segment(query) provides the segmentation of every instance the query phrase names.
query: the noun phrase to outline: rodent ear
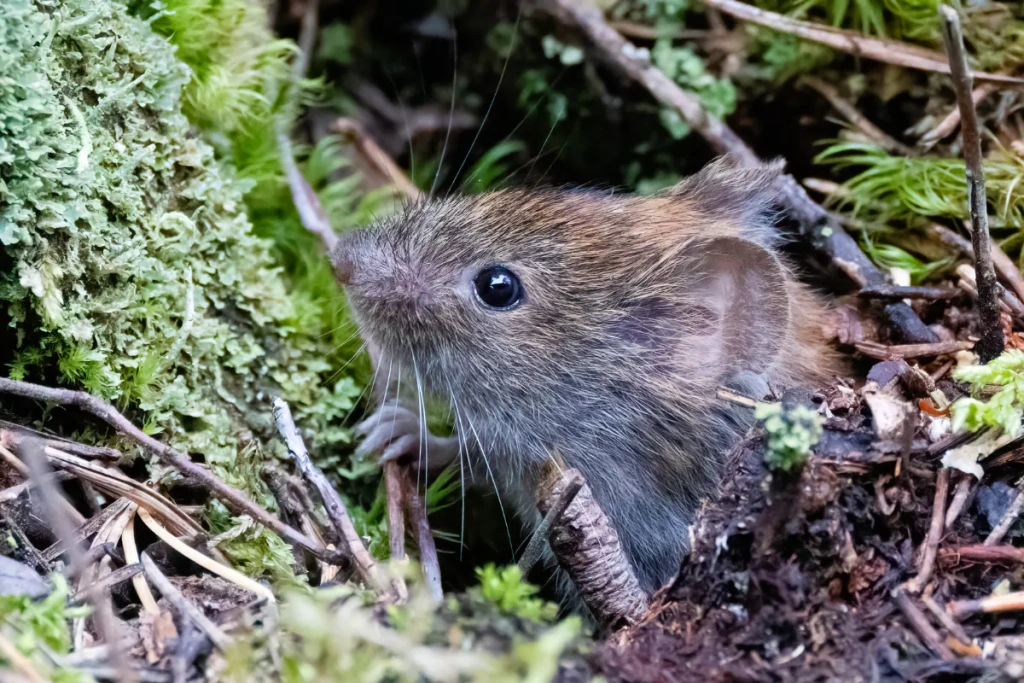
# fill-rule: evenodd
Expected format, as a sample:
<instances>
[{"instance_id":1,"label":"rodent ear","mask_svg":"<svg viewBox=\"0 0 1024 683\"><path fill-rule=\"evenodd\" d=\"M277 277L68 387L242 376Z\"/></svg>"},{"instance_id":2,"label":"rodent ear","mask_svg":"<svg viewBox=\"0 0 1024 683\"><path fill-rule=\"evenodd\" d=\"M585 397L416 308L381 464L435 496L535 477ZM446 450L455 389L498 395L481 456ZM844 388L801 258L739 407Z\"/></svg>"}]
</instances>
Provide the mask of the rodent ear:
<instances>
[{"instance_id":1,"label":"rodent ear","mask_svg":"<svg viewBox=\"0 0 1024 683\"><path fill-rule=\"evenodd\" d=\"M702 273L693 296L710 308L718 322L717 331L718 358L730 374L744 370L763 372L773 363L786 341L791 317L788 279L784 266L772 251L745 239L728 237L714 239L701 246Z\"/></svg>"},{"instance_id":2,"label":"rodent ear","mask_svg":"<svg viewBox=\"0 0 1024 683\"><path fill-rule=\"evenodd\" d=\"M669 197L687 200L717 221L727 222L738 227L741 235L764 246L774 246L778 240L778 235L772 227L776 216L775 205L778 194L776 181L783 172L785 162L782 158L752 166L739 166L728 157L719 157L705 166L700 172L685 179L667 191Z\"/></svg>"}]
</instances>

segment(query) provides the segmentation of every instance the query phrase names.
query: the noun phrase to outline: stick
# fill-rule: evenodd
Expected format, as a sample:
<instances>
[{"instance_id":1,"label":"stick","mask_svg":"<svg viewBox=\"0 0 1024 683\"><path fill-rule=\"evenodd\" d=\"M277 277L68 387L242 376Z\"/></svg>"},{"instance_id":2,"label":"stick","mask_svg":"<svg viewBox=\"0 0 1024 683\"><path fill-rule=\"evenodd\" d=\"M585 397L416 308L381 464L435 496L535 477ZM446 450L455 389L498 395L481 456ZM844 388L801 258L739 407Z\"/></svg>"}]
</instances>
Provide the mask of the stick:
<instances>
[{"instance_id":1,"label":"stick","mask_svg":"<svg viewBox=\"0 0 1024 683\"><path fill-rule=\"evenodd\" d=\"M186 599L179 589L173 585L148 554L144 551L141 555L141 563L147 577L158 591L165 597L178 613L180 620L184 622L186 618L192 621L211 641L217 648L223 651L232 643L231 638L215 624L195 605Z\"/></svg>"},{"instance_id":2,"label":"stick","mask_svg":"<svg viewBox=\"0 0 1024 683\"><path fill-rule=\"evenodd\" d=\"M954 620L948 612L940 605L936 601L932 596L922 594L921 599L923 603L942 625L957 639L965 646L972 646L972 640L960 624ZM981 652L979 651L976 656L980 656Z\"/></svg>"},{"instance_id":3,"label":"stick","mask_svg":"<svg viewBox=\"0 0 1024 683\"><path fill-rule=\"evenodd\" d=\"M406 555L405 540L404 497L402 489L402 480L403 474L399 465L394 459L384 464L384 475L386 495L389 536L389 554L392 562L403 561Z\"/></svg>"},{"instance_id":4,"label":"stick","mask_svg":"<svg viewBox=\"0 0 1024 683\"><path fill-rule=\"evenodd\" d=\"M336 120L332 126L332 130L345 138L365 161L368 167L391 183L407 199L414 202L423 200L423 194L398 165L370 136L365 133L359 123L352 119L343 117Z\"/></svg>"},{"instance_id":5,"label":"stick","mask_svg":"<svg viewBox=\"0 0 1024 683\"><path fill-rule=\"evenodd\" d=\"M328 253L332 252L338 240L323 208L318 196L295 164L291 142L286 133L279 131L277 135L279 155L286 174L287 180L294 204L304 228L319 237Z\"/></svg>"},{"instance_id":6,"label":"stick","mask_svg":"<svg viewBox=\"0 0 1024 683\"><path fill-rule=\"evenodd\" d=\"M972 241L974 249L982 333L975 350L982 362L988 362L1002 353L1005 343L999 310L999 291L991 251L979 124L972 96L972 77L969 68L958 14L951 7L944 5L940 8L944 38L949 58L952 80L961 115L961 123L972 226Z\"/></svg>"},{"instance_id":7,"label":"stick","mask_svg":"<svg viewBox=\"0 0 1024 683\"><path fill-rule=\"evenodd\" d=\"M431 529L428 522L423 498L417 494L412 476L407 471L403 477L403 495L410 524L415 530L423 574L432 598L439 603L443 600L443 594L440 570L436 546Z\"/></svg>"},{"instance_id":8,"label":"stick","mask_svg":"<svg viewBox=\"0 0 1024 683\"><path fill-rule=\"evenodd\" d=\"M950 478L950 469L944 467L939 470L937 475L930 528L926 540L918 574L906 584L906 589L912 593L920 593L930 580L933 572L939 543L943 533L943 523Z\"/></svg>"},{"instance_id":9,"label":"stick","mask_svg":"<svg viewBox=\"0 0 1024 683\"><path fill-rule=\"evenodd\" d=\"M1010 529L1017 520L1024 509L1024 484L1018 488L1017 493L1013 500L998 524L985 539L983 543L984 546L994 546L1000 543Z\"/></svg>"},{"instance_id":10,"label":"stick","mask_svg":"<svg viewBox=\"0 0 1024 683\"><path fill-rule=\"evenodd\" d=\"M802 76L801 81L822 95L835 109L875 143L886 150L905 156L913 154L910 148L889 135L864 116L856 107L841 96L837 88L823 80L813 76Z\"/></svg>"},{"instance_id":11,"label":"stick","mask_svg":"<svg viewBox=\"0 0 1024 683\"><path fill-rule=\"evenodd\" d=\"M960 124L961 118L959 107L954 107L934 128L922 135L918 141L918 145L926 149L930 148L940 141L953 133ZM986 81L972 91L971 99L975 107L984 99L997 90L997 85Z\"/></svg>"},{"instance_id":12,"label":"stick","mask_svg":"<svg viewBox=\"0 0 1024 683\"><path fill-rule=\"evenodd\" d=\"M1002 250L997 243L991 242L991 249L992 258L995 269L1004 282L1010 286L1019 301L1024 300L1024 278L1017 266ZM927 230L929 237L938 240L950 248L960 251L967 257L974 261L974 249L972 243L955 232L944 226L932 223Z\"/></svg>"},{"instance_id":13,"label":"stick","mask_svg":"<svg viewBox=\"0 0 1024 683\"><path fill-rule=\"evenodd\" d=\"M112 406L85 392L47 387L0 377L0 392L30 399L76 407L100 419L153 454L164 464L174 468L202 486L236 515L247 515L276 533L288 542L301 547L324 558L325 549L249 499L244 493L226 483L204 468L169 446L158 441L140 430Z\"/></svg>"},{"instance_id":14,"label":"stick","mask_svg":"<svg viewBox=\"0 0 1024 683\"><path fill-rule=\"evenodd\" d=\"M927 356L936 356L954 353L965 350L969 350L975 346L974 342L964 341L953 341L923 344L885 345L874 342L865 341L854 343L857 350L864 355L881 360L893 360L897 358L917 358Z\"/></svg>"},{"instance_id":15,"label":"stick","mask_svg":"<svg viewBox=\"0 0 1024 683\"><path fill-rule=\"evenodd\" d=\"M542 555L552 528L558 521L575 498L585 482L572 470L573 474L534 531L528 545L519 562L520 574L525 580Z\"/></svg>"},{"instance_id":16,"label":"stick","mask_svg":"<svg viewBox=\"0 0 1024 683\"><path fill-rule=\"evenodd\" d=\"M1024 591L1017 591L1002 595L973 600L956 601L949 603L948 608L954 618L960 619L978 613L997 613L1024 610Z\"/></svg>"},{"instance_id":17,"label":"stick","mask_svg":"<svg viewBox=\"0 0 1024 683\"><path fill-rule=\"evenodd\" d=\"M954 548L944 549L941 555L943 561L955 563L962 560L984 563L1024 563L1024 548L1007 545L991 545L975 544Z\"/></svg>"},{"instance_id":18,"label":"stick","mask_svg":"<svg viewBox=\"0 0 1024 683\"><path fill-rule=\"evenodd\" d=\"M944 528L949 529L962 512L971 493L976 478L973 474L961 473L961 477L957 482L952 499L946 513L944 523Z\"/></svg>"},{"instance_id":19,"label":"stick","mask_svg":"<svg viewBox=\"0 0 1024 683\"><path fill-rule=\"evenodd\" d=\"M362 580L379 594L386 592L386 586L379 575L378 566L363 544L346 509L337 492L330 484L320 469L313 464L292 417L289 406L283 399L273 398L273 411L278 430L284 439L288 449L303 477L317 490L329 518L340 538L347 546Z\"/></svg>"},{"instance_id":20,"label":"stick","mask_svg":"<svg viewBox=\"0 0 1024 683\"><path fill-rule=\"evenodd\" d=\"M598 57L631 80L641 85L660 103L677 111L690 126L705 139L716 153L730 156L742 166L755 166L760 164L758 157L734 131L716 117L707 113L697 98L687 93L648 61L637 58L638 48L627 41L606 22L600 10L588 0L552 0L545 2L534 0L534 6L564 24L574 27L585 35L594 46ZM781 174L776 182L779 192L779 200L792 220L797 223L802 237L858 285L886 283L886 277L870 260L834 217L811 199L791 175ZM888 305L885 312L888 319L909 342L933 342L938 340L905 302Z\"/></svg>"},{"instance_id":21,"label":"stick","mask_svg":"<svg viewBox=\"0 0 1024 683\"><path fill-rule=\"evenodd\" d=\"M0 631L0 652L25 678L32 683L49 683L49 680L40 674L35 668L30 660L22 654L4 634Z\"/></svg>"},{"instance_id":22,"label":"stick","mask_svg":"<svg viewBox=\"0 0 1024 683\"><path fill-rule=\"evenodd\" d=\"M883 284L876 284L863 286L857 293L858 297L874 299L901 300L907 298L918 299L939 300L955 298L961 296L961 292L955 289L944 287L910 286L903 286Z\"/></svg>"},{"instance_id":23,"label":"stick","mask_svg":"<svg viewBox=\"0 0 1024 683\"><path fill-rule=\"evenodd\" d=\"M550 462L538 485L536 492L537 506L542 515L547 516L556 500L560 500L562 491L575 477L584 483L564 512L553 525L549 536L551 548L560 565L574 582L584 602L602 626L609 627L622 621L634 622L640 619L648 605L648 597L641 588L631 564L626 557L617 533L597 503L581 474L573 469L561 470Z\"/></svg>"},{"instance_id":24,"label":"stick","mask_svg":"<svg viewBox=\"0 0 1024 683\"><path fill-rule=\"evenodd\" d=\"M810 22L798 20L765 10L734 0L704 0L704 4L743 20L826 45L834 49L861 57L909 68L941 73L950 73L950 66L940 53L892 40L865 36L856 31L844 30ZM1009 84L1022 83L1022 79L1006 75L973 72L975 79Z\"/></svg>"},{"instance_id":25,"label":"stick","mask_svg":"<svg viewBox=\"0 0 1024 683\"><path fill-rule=\"evenodd\" d=\"M945 660L955 659L954 655L944 643L940 635L929 622L924 614L914 603L908 594L901 590L897 589L895 596L897 604L914 631L926 646Z\"/></svg>"}]
</instances>

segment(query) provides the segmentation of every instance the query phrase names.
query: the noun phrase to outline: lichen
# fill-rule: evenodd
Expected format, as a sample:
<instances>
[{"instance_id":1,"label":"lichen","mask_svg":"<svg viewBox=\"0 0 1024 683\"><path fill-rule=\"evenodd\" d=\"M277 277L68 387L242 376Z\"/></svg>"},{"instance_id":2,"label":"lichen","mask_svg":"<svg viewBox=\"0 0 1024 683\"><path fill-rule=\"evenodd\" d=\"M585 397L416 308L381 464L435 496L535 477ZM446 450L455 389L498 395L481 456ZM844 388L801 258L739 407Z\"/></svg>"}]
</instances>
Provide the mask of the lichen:
<instances>
[{"instance_id":1,"label":"lichen","mask_svg":"<svg viewBox=\"0 0 1024 683\"><path fill-rule=\"evenodd\" d=\"M818 442L822 434L822 426L821 419L816 412L802 405L788 407L780 403L759 403L755 409L755 417L762 423L767 434L767 449L764 457L766 465L771 469L789 472L802 466L812 449Z\"/></svg>"}]
</instances>

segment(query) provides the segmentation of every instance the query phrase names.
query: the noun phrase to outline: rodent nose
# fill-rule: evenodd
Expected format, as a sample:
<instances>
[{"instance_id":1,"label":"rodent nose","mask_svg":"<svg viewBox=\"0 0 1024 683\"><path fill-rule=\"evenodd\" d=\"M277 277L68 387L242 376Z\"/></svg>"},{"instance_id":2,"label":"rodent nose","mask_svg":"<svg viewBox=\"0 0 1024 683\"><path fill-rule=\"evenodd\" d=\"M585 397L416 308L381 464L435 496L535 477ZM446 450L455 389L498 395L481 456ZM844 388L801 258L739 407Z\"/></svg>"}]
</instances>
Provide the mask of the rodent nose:
<instances>
[{"instance_id":1,"label":"rodent nose","mask_svg":"<svg viewBox=\"0 0 1024 683\"><path fill-rule=\"evenodd\" d=\"M353 245L351 239L347 237L341 237L335 247L330 256L331 263L338 283L345 287L351 282L354 271Z\"/></svg>"}]
</instances>

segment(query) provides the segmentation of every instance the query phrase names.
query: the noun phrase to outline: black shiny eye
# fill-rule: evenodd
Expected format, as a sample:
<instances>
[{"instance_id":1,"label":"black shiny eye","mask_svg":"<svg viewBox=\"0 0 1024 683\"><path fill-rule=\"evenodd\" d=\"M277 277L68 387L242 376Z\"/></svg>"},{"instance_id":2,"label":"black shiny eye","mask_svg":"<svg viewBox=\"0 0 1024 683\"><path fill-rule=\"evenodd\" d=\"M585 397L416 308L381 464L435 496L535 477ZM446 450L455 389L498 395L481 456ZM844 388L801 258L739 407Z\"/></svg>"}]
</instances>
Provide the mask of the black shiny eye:
<instances>
[{"instance_id":1,"label":"black shiny eye","mask_svg":"<svg viewBox=\"0 0 1024 683\"><path fill-rule=\"evenodd\" d=\"M517 276L505 267L499 266L490 266L481 270L475 277L474 284L478 298L485 305L491 308L505 310L512 308L521 301L523 293L522 286Z\"/></svg>"}]
</instances>

